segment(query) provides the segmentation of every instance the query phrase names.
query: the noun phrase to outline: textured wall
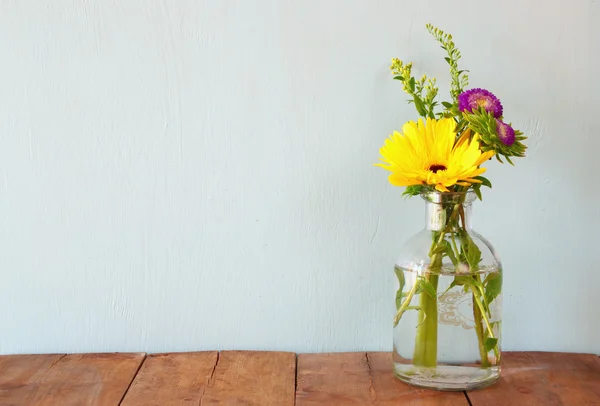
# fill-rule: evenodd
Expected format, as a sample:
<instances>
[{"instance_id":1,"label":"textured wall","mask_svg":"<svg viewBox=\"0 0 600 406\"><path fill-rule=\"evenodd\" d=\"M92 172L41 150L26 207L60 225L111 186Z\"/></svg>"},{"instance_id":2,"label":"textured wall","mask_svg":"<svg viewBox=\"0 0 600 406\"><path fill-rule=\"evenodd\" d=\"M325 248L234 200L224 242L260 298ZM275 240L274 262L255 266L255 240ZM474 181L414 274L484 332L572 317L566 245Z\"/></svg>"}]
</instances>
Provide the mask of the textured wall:
<instances>
[{"instance_id":1,"label":"textured wall","mask_svg":"<svg viewBox=\"0 0 600 406\"><path fill-rule=\"evenodd\" d=\"M418 199L403 201L400 190L387 185L384 170L372 167L385 136L416 115L387 70L391 56L414 60L416 72L437 76L446 95L448 76L442 52L424 30L428 21L454 34L474 86L488 87L504 101L507 118L531 136L529 157L514 168L492 164L493 188L474 209L474 226L499 249L505 264L504 348L600 352L598 237L598 126L600 51L599 1L534 1L260 0L2 1L0 20L0 353L83 351L163 351L236 348L305 351L380 350L391 348L392 265L398 245L423 224L423 204Z\"/></svg>"}]
</instances>

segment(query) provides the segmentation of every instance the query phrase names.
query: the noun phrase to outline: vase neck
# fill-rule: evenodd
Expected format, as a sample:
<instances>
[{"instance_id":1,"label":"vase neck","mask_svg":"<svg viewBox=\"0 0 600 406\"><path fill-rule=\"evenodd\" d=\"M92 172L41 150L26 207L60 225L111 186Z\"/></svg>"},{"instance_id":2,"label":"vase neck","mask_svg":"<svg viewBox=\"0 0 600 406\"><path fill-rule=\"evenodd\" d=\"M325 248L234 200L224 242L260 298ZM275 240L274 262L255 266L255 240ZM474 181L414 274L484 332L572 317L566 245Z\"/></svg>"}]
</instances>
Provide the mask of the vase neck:
<instances>
[{"instance_id":1,"label":"vase neck","mask_svg":"<svg viewBox=\"0 0 600 406\"><path fill-rule=\"evenodd\" d=\"M455 232L464 229L468 230L471 229L471 204L475 197L469 196L473 192L461 193L447 193L431 192L423 195L426 205L426 229L436 231L446 230L448 232Z\"/></svg>"}]
</instances>

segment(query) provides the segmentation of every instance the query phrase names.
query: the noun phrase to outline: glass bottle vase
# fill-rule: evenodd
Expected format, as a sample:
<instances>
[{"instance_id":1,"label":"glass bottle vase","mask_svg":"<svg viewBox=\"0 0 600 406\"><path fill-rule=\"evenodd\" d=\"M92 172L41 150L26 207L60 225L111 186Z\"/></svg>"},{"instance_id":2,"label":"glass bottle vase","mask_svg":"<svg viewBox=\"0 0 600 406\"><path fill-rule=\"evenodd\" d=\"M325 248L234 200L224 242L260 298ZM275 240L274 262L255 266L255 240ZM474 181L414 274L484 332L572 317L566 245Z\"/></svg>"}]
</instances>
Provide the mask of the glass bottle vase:
<instances>
[{"instance_id":1,"label":"glass bottle vase","mask_svg":"<svg viewBox=\"0 0 600 406\"><path fill-rule=\"evenodd\" d=\"M501 355L500 341L501 335L502 268L497 254L490 243L472 229L470 220L471 206L476 197L473 191L461 193L428 192L421 194L426 204L426 227L407 241L401 249L394 269L397 283L393 337L393 366L395 375L403 381L417 386L443 390L466 390L487 386L499 379Z\"/></svg>"}]
</instances>

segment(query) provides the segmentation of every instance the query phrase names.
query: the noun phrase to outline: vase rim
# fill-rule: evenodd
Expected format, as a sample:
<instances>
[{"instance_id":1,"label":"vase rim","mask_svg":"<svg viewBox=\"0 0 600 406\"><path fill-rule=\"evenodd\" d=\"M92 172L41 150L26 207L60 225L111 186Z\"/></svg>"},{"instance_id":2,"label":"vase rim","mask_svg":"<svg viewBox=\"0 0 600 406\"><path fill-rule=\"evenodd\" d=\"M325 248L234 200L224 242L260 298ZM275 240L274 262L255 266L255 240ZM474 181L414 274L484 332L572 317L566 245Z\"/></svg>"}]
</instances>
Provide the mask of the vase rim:
<instances>
[{"instance_id":1,"label":"vase rim","mask_svg":"<svg viewBox=\"0 0 600 406\"><path fill-rule=\"evenodd\" d=\"M454 203L471 204L477 197L474 191L472 189L467 191L461 192L441 192L436 190L432 191L422 191L421 196L424 200L428 202L441 204L442 203Z\"/></svg>"}]
</instances>

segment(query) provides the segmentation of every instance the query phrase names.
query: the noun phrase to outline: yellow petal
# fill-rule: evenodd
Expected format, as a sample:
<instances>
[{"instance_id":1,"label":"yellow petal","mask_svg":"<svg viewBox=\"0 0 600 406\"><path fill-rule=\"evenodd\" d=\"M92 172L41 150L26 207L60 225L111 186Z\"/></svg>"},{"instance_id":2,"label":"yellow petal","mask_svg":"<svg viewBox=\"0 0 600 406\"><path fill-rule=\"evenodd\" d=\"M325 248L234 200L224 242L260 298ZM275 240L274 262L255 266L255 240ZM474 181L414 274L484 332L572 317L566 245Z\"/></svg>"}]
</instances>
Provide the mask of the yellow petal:
<instances>
[{"instance_id":1,"label":"yellow petal","mask_svg":"<svg viewBox=\"0 0 600 406\"><path fill-rule=\"evenodd\" d=\"M408 122L402 127L403 133L393 132L380 150L381 157L379 163L373 164L391 172L389 180L393 185L400 186L418 185L424 183L435 186L436 190L448 193L450 187L456 184L469 187L471 183L482 183L474 178L485 172L486 168L480 168L481 164L493 156L493 151L481 152L478 135L466 130L456 142L456 122L453 118L436 120L429 119ZM434 165L438 166L435 172L429 169ZM438 170L441 165L446 169Z\"/></svg>"},{"instance_id":2,"label":"yellow petal","mask_svg":"<svg viewBox=\"0 0 600 406\"><path fill-rule=\"evenodd\" d=\"M459 138L456 143L454 149L458 148L464 144L471 136L471 130L469 129L463 132L463 133Z\"/></svg>"}]
</instances>

